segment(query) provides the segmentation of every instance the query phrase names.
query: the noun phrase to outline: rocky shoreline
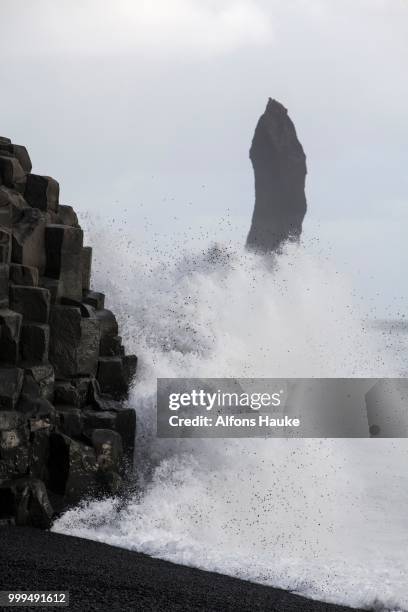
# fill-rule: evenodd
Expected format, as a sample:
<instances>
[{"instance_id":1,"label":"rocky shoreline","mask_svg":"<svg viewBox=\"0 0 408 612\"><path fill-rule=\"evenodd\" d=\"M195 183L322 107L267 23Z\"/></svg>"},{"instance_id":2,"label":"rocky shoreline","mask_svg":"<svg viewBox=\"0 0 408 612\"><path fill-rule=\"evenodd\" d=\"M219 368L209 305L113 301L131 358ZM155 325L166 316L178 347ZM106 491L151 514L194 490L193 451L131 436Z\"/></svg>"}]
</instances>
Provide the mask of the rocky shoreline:
<instances>
[{"instance_id":1,"label":"rocky shoreline","mask_svg":"<svg viewBox=\"0 0 408 612\"><path fill-rule=\"evenodd\" d=\"M92 248L83 244L83 233L73 207L59 203L59 183L53 178L32 173L32 165L26 147L12 143L8 138L0 137L0 522L48 527L54 515L89 494L120 493L124 477L132 466L136 423L134 410L125 403L137 363L135 355L125 355L115 316L104 304L105 295L90 289Z\"/></svg>"}]
</instances>

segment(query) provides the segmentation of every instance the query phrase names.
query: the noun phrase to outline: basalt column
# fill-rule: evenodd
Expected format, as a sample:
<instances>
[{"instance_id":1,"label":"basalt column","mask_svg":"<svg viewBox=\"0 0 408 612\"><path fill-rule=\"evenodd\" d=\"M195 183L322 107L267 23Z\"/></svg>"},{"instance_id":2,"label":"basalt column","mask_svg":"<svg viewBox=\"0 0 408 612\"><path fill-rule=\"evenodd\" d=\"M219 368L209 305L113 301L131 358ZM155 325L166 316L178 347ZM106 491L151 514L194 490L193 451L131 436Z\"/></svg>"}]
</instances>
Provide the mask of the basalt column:
<instances>
[{"instance_id":1,"label":"basalt column","mask_svg":"<svg viewBox=\"0 0 408 612\"><path fill-rule=\"evenodd\" d=\"M278 251L284 242L298 240L301 234L303 221L306 211L305 183L306 171L306 159L302 146L297 137L295 128L284 107L275 100L269 99L266 109L257 124L250 151L250 156L255 174L255 206L250 230L247 240L247 247L261 252Z\"/></svg>"},{"instance_id":2,"label":"basalt column","mask_svg":"<svg viewBox=\"0 0 408 612\"><path fill-rule=\"evenodd\" d=\"M90 289L92 249L83 245L84 236L73 207L60 204L59 183L53 178L31 173L31 160L25 147L13 144L9 139L0 137L0 522L48 527L56 510L60 511L88 495L120 493L124 476L132 464L135 433L135 411L125 402L136 367L136 356L125 354L114 313L105 308L104 295Z\"/></svg>"}]
</instances>

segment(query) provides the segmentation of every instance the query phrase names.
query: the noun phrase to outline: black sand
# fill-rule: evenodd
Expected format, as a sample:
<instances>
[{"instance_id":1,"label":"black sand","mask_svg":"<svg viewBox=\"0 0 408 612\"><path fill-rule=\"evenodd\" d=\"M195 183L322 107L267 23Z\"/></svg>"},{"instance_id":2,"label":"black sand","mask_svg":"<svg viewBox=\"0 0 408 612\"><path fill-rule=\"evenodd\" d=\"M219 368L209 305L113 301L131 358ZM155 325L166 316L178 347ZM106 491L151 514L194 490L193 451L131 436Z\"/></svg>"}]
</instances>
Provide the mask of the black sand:
<instances>
[{"instance_id":1,"label":"black sand","mask_svg":"<svg viewBox=\"0 0 408 612\"><path fill-rule=\"evenodd\" d=\"M29 528L10 528L0 528L0 552L1 590L70 590L70 607L66 609L84 612L90 610L123 611L209 611L332 612L344 612L350 608L312 601L282 590L262 586L217 574L181 566L151 558L145 555L83 539L66 536ZM20 608L25 610L54 609L58 608Z\"/></svg>"}]
</instances>

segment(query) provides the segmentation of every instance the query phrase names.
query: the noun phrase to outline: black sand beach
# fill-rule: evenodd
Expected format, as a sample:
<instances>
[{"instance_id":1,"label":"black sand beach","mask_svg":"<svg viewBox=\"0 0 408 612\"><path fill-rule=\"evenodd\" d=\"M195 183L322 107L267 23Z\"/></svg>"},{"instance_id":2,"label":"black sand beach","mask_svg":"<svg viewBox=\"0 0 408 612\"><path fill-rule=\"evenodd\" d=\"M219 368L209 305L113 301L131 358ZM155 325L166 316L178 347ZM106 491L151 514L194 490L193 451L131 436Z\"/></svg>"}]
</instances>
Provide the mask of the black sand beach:
<instances>
[{"instance_id":1,"label":"black sand beach","mask_svg":"<svg viewBox=\"0 0 408 612\"><path fill-rule=\"evenodd\" d=\"M145 555L87 540L29 528L9 528L0 529L0 543L1 590L70 590L70 605L68 609L82 612L91 610L128 611L208 611L333 612L344 612L350 608L312 601L285 591L258 585L221 575L178 565L151 558ZM22 608L36 610L47 608Z\"/></svg>"}]
</instances>

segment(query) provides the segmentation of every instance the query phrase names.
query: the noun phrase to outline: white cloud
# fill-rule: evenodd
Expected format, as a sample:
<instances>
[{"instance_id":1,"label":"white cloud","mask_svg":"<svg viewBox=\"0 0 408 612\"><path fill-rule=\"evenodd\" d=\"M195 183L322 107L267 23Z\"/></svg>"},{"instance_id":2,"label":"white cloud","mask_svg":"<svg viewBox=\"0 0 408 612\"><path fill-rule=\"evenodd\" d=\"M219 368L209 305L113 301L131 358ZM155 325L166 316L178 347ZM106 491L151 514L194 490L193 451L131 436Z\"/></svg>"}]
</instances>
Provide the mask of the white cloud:
<instances>
[{"instance_id":1,"label":"white cloud","mask_svg":"<svg viewBox=\"0 0 408 612\"><path fill-rule=\"evenodd\" d=\"M86 0L79 2L69 0L37 0L28 4L21 0L2 0L2 39L0 45L10 46L13 35L13 27L7 28L7 22L15 24L23 35L24 44L14 46L14 52L30 55L59 53L74 55L114 55L133 51L159 55L188 54L211 56L231 52L243 47L266 45L272 40L272 29L268 12L262 9L256 1L246 0L122 0Z\"/></svg>"}]
</instances>

